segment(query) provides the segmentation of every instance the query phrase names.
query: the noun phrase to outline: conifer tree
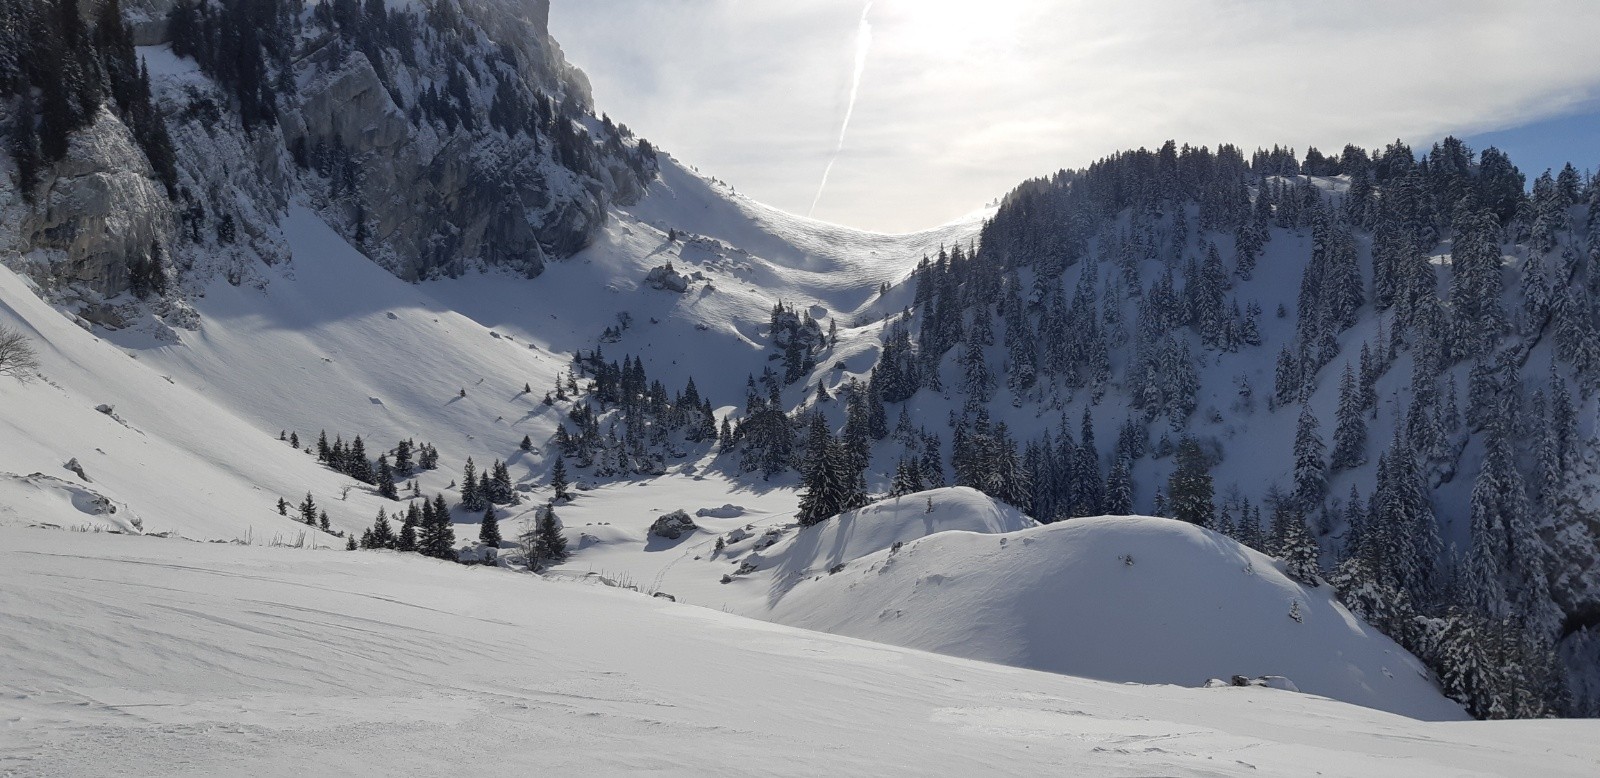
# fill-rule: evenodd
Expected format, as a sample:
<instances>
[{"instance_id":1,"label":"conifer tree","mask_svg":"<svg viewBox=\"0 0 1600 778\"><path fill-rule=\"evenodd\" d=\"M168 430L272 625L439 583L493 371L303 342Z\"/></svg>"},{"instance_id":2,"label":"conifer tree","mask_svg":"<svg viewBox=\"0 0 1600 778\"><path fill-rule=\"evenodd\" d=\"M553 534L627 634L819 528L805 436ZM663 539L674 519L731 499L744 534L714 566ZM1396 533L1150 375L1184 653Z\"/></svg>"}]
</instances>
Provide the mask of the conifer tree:
<instances>
[{"instance_id":1,"label":"conifer tree","mask_svg":"<svg viewBox=\"0 0 1600 778\"><path fill-rule=\"evenodd\" d=\"M480 527L479 541L485 545L494 548L498 548L502 540L499 528L497 513L493 505L486 508Z\"/></svg>"},{"instance_id":2,"label":"conifer tree","mask_svg":"<svg viewBox=\"0 0 1600 778\"><path fill-rule=\"evenodd\" d=\"M889 497L900 497L919 492L925 490L919 466L917 459L903 458L897 464L891 486Z\"/></svg>"},{"instance_id":3,"label":"conifer tree","mask_svg":"<svg viewBox=\"0 0 1600 778\"><path fill-rule=\"evenodd\" d=\"M345 472L353 478L364 483L373 483L374 479L371 462L367 458L362 438L358 435L352 441L345 458Z\"/></svg>"},{"instance_id":4,"label":"conifer tree","mask_svg":"<svg viewBox=\"0 0 1600 778\"><path fill-rule=\"evenodd\" d=\"M1341 383L1333 452L1331 459L1331 468L1336 471L1354 468L1364 463L1367 438L1367 419L1355 374L1350 364L1346 363Z\"/></svg>"},{"instance_id":5,"label":"conifer tree","mask_svg":"<svg viewBox=\"0 0 1600 778\"><path fill-rule=\"evenodd\" d=\"M1291 578L1303 584L1314 587L1318 585L1320 549L1310 533L1304 516L1296 499L1277 499L1272 518L1272 554L1285 562L1285 573Z\"/></svg>"},{"instance_id":6,"label":"conifer tree","mask_svg":"<svg viewBox=\"0 0 1600 778\"><path fill-rule=\"evenodd\" d=\"M421 517L421 513L414 502L408 507L399 532L396 539L395 549L402 552L416 552L418 548L418 528Z\"/></svg>"},{"instance_id":7,"label":"conifer tree","mask_svg":"<svg viewBox=\"0 0 1600 778\"><path fill-rule=\"evenodd\" d=\"M800 501L798 517L803 526L814 525L842 512L858 506L861 501L853 489L855 479L850 461L851 455L827 427L825 417L819 412L814 412L811 417L802 472Z\"/></svg>"},{"instance_id":8,"label":"conifer tree","mask_svg":"<svg viewBox=\"0 0 1600 778\"><path fill-rule=\"evenodd\" d=\"M395 456L393 466L393 470L396 474L409 475L413 468L413 443L408 439L401 439L395 447Z\"/></svg>"},{"instance_id":9,"label":"conifer tree","mask_svg":"<svg viewBox=\"0 0 1600 778\"><path fill-rule=\"evenodd\" d=\"M426 556L453 561L457 561L456 542L452 517L441 493L433 499L433 511L423 525L418 542L419 551Z\"/></svg>"},{"instance_id":10,"label":"conifer tree","mask_svg":"<svg viewBox=\"0 0 1600 778\"><path fill-rule=\"evenodd\" d=\"M524 548L528 558L528 564L531 570L538 570L565 562L568 557L567 544L552 503L539 511L535 526L523 539Z\"/></svg>"},{"instance_id":11,"label":"conifer tree","mask_svg":"<svg viewBox=\"0 0 1600 778\"><path fill-rule=\"evenodd\" d=\"M391 549L395 547L395 539L392 527L384 508L380 508L373 525L367 536L369 540L368 549Z\"/></svg>"},{"instance_id":12,"label":"conifer tree","mask_svg":"<svg viewBox=\"0 0 1600 778\"><path fill-rule=\"evenodd\" d=\"M1294 442L1294 492L1292 497L1298 510L1304 515L1320 509L1327 490L1327 467L1324 458L1324 446L1319 430L1319 423L1307 396L1303 402Z\"/></svg>"},{"instance_id":13,"label":"conifer tree","mask_svg":"<svg viewBox=\"0 0 1600 778\"><path fill-rule=\"evenodd\" d=\"M1176 455L1177 467L1169 479L1168 490L1170 499L1165 501L1170 505L1173 518L1203 527L1211 527L1215 516L1214 490L1207 460L1197 440L1191 436L1186 435L1179 442Z\"/></svg>"},{"instance_id":14,"label":"conifer tree","mask_svg":"<svg viewBox=\"0 0 1600 778\"><path fill-rule=\"evenodd\" d=\"M394 473L389 463L387 455L379 455L376 478L379 494L384 497L391 500L398 500L398 491L394 481Z\"/></svg>"},{"instance_id":15,"label":"conifer tree","mask_svg":"<svg viewBox=\"0 0 1600 778\"><path fill-rule=\"evenodd\" d=\"M571 499L567 474L564 462L564 457L558 455L551 470L550 483L553 494L552 501L562 501Z\"/></svg>"},{"instance_id":16,"label":"conifer tree","mask_svg":"<svg viewBox=\"0 0 1600 778\"><path fill-rule=\"evenodd\" d=\"M1106 500L1104 510L1107 515L1130 515L1133 511L1134 498L1131 465L1127 458L1118 456L1114 461L1107 482Z\"/></svg>"},{"instance_id":17,"label":"conifer tree","mask_svg":"<svg viewBox=\"0 0 1600 778\"><path fill-rule=\"evenodd\" d=\"M306 496L299 507L301 519L307 525L315 526L317 515L317 506L310 492L307 492Z\"/></svg>"},{"instance_id":18,"label":"conifer tree","mask_svg":"<svg viewBox=\"0 0 1600 778\"><path fill-rule=\"evenodd\" d=\"M464 510L475 512L482 511L488 503L487 497L481 493L481 489L475 465L470 456L464 466L460 489L461 499L461 505Z\"/></svg>"}]
</instances>

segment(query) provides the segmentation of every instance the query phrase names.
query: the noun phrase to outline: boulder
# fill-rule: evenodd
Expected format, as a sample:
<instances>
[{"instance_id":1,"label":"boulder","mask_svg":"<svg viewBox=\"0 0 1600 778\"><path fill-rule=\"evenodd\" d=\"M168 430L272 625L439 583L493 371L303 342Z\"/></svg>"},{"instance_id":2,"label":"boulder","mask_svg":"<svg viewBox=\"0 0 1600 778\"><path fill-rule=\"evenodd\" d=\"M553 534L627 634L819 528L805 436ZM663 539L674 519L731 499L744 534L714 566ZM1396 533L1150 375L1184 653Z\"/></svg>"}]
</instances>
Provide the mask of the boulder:
<instances>
[{"instance_id":1,"label":"boulder","mask_svg":"<svg viewBox=\"0 0 1600 778\"><path fill-rule=\"evenodd\" d=\"M687 513L682 510L677 510L659 517L651 526L649 532L650 534L670 540L676 540L699 529Z\"/></svg>"}]
</instances>

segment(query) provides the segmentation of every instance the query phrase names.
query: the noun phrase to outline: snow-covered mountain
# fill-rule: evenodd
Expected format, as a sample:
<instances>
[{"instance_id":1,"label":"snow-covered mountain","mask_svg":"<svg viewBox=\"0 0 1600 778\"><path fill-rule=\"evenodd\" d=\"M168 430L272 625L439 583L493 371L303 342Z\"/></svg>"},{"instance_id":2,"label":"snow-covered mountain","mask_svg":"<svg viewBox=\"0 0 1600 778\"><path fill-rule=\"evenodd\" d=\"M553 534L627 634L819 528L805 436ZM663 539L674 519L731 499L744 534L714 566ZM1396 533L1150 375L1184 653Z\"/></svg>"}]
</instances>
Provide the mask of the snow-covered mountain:
<instances>
[{"instance_id":1,"label":"snow-covered mountain","mask_svg":"<svg viewBox=\"0 0 1600 778\"><path fill-rule=\"evenodd\" d=\"M393 732L480 720L487 705L530 706L500 683L535 628L547 634L539 662L556 662L598 639L627 684L682 710L674 726L747 718L754 706L809 695L827 655L910 669L838 700L868 720L888 717L952 674L983 689L923 717L951 731L1052 740L1049 762L1115 772L1183 772L1268 741L1270 757L1211 766L1225 773L1315 759L1319 716L1367 733L1319 746L1344 752L1334 772L1367 772L1381 753L1423 770L1493 769L1455 753L1451 725L1414 723L1342 703L1434 721L1497 716L1553 711L1550 691L1507 680L1550 678L1550 644L1560 641L1578 713L1600 695L1588 618L1599 595L1589 402L1594 367L1580 343L1594 312L1562 303L1586 287L1594 208L1539 188L1499 225L1505 333L1477 353L1454 325L1460 233L1439 209L1419 215L1397 260L1387 205L1438 167L1398 173L1400 152L1342 160L1163 149L1026 184L1000 206L919 234L881 235L820 223L759 205L593 112L585 82L545 31L546 4L490 0L351 2L124 0L130 31L84 47L112 92L73 123L64 149L0 155L0 327L23 334L41 362L20 381L0 375L0 568L8 578L0 613L28 629L0 650L2 703L30 724L0 759L35 759L58 773L73 730L124 745L159 726L235 720L240 698L279 695L251 725L280 734L289 717L332 704L347 723ZM246 632L303 656L319 627L282 629L283 611L321 607L308 586L341 601L313 621L351 621L367 599L438 610L459 623L423 636L401 615L336 643L348 659L259 673L263 655L227 651ZM415 554L331 552L437 495L456 534L443 555L541 571L541 578L443 566ZM388 713L355 700L361 680L411 672L466 690L447 721L386 681ZM74 684L146 697L165 680L183 712L115 728L106 697L69 716ZM51 128L41 76L0 57L0 124ZM71 578L136 560L149 596L104 591L71 601L39 595L41 568ZM155 613L136 649L220 669L180 685L177 659L150 667L105 652L135 643L109 613ZM869 754L852 738L849 755L816 756L796 772L894 762L908 772L955 772L954 763ZM1493 729L1498 758L1521 765L1567 730L1534 726ZM233 565L275 590L256 610L228 615L228 591L205 583ZM17 37L64 21L0 0L0 47L40 55ZM257 81L231 70L217 54L246 21L261 22ZM1178 759L1126 753L1139 739L1190 728L1221 710ZM688 769L696 749L653 742L663 761L617 754L616 769ZM531 539L545 510L556 512L569 557L543 560ZM1536 762L1550 772L1581 772L1583 744L1563 743ZM536 713L520 719L552 736L600 737ZM1432 282L1383 291L1391 259ZM506 483L491 501L463 478L467 464ZM1040 718L1065 695L1086 699L1069 724ZM1529 424L1508 431L1482 414L1527 406ZM1230 677L1269 678L1276 689L1197 688ZM105 531L216 542L217 546L96 536ZM726 668L665 683L657 676L684 665ZM1358 393L1361 440L1339 407ZM304 763L256 756L263 771L286 772ZM1489 564L1486 535L1516 540ZM489 513L504 542L475 542ZM160 749L143 740L136 763L159 765ZM44 669L45 657L83 655L67 669ZM762 621L873 641L807 636ZM1360 368L1354 389L1339 385L1344 361ZM1067 732L1116 754L1064 745ZM1487 154L1460 179L1483 182ZM1276 718L1271 737L1240 732ZM195 748L189 730L160 742ZM437 451L437 467L401 461ZM56 544L73 559L38 562ZM147 77L118 82L131 60Z\"/></svg>"}]
</instances>

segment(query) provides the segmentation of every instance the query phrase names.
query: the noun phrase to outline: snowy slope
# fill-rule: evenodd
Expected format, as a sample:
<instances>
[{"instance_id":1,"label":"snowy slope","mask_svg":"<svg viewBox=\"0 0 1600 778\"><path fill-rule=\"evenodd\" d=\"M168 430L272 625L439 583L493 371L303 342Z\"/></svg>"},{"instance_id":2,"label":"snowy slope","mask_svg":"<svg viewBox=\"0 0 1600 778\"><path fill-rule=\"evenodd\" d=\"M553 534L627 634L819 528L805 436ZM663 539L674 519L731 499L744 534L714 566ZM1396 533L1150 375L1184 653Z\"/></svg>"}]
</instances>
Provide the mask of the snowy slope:
<instances>
[{"instance_id":1,"label":"snowy slope","mask_svg":"<svg viewBox=\"0 0 1600 778\"><path fill-rule=\"evenodd\" d=\"M645 487L619 487L585 495L561 510L576 551L558 575L590 575L759 619L939 653L1102 680L1199 686L1212 677L1286 675L1304 692L1426 719L1460 719L1462 710L1441 696L1418 660L1337 604L1329 587L1308 588L1286 578L1275 561L1216 533L1169 520L1144 518L1088 519L1041 527L1018 511L969 488L940 489L877 503L806 529L794 524L792 504L745 492L732 495L744 512L732 518L694 517L701 531L672 542L648 535L650 521L669 510L717 507L717 480L664 479Z\"/></svg>"},{"instance_id":2,"label":"snowy slope","mask_svg":"<svg viewBox=\"0 0 1600 778\"><path fill-rule=\"evenodd\" d=\"M1589 775L1600 755L1582 722L1426 723L1308 696L1267 689L1195 689L1125 686L1002 667L781 627L626 593L392 555L303 552L0 528L0 720L0 773L23 775L399 775L489 771L545 774L792 775L1153 774L1176 775Z\"/></svg>"},{"instance_id":3,"label":"snowy slope","mask_svg":"<svg viewBox=\"0 0 1600 778\"><path fill-rule=\"evenodd\" d=\"M1077 520L993 536L967 532L946 533L858 559L839 572L800 583L772 608L770 618L782 623L948 654L1102 680L1195 686L1212 677L1286 675L1301 691L1429 720L1463 718L1461 708L1440 696L1419 661L1337 604L1327 586L1310 589L1286 578L1273 560L1216 533L1169 519L1109 517Z\"/></svg>"},{"instance_id":4,"label":"snowy slope","mask_svg":"<svg viewBox=\"0 0 1600 778\"><path fill-rule=\"evenodd\" d=\"M354 529L367 524L379 504L362 490L352 490L348 501L339 500L344 488L355 483L320 467L311 458L276 441L276 434L246 423L187 381L180 381L74 324L41 301L22 278L0 267L0 323L28 335L39 353L44 378L24 384L6 377L0 387L0 524L51 524L62 527L174 533L197 539L297 542L305 527L277 514L274 507L279 496L297 502L309 490L328 508L334 526ZM335 539L313 531L306 542L333 543ZM74 458L88 481L65 467ZM96 410L104 404L112 414Z\"/></svg>"}]
</instances>

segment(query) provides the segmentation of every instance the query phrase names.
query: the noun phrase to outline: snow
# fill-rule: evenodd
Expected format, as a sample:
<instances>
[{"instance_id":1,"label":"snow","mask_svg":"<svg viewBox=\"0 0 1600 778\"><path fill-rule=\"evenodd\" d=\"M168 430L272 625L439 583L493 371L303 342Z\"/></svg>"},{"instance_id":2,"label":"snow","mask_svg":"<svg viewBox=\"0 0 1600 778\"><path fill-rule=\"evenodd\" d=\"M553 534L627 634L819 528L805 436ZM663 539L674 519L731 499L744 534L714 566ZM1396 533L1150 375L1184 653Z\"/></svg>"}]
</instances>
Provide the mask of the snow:
<instances>
[{"instance_id":1,"label":"snow","mask_svg":"<svg viewBox=\"0 0 1600 778\"><path fill-rule=\"evenodd\" d=\"M872 235L792 216L753 203L664 157L662 179L640 203L618 211L590 248L531 281L496 272L408 285L371 263L303 205L289 206L282 236L292 262L254 268L240 287L218 279L193 301L198 327L92 331L53 310L14 272L0 268L0 323L26 331L40 347L45 380L0 386L0 619L0 731L0 774L164 773L388 773L531 766L550 772L708 772L968 774L991 771L1204 774L1303 772L1311 764L1332 774L1592 773L1596 755L1566 722L1477 725L1423 723L1461 718L1407 654L1333 603L1330 591L1288 581L1270 560L1213 534L1155 519L1091 519L1046 527L972 490L948 489L886 501L805 530L795 525L795 476L740 477L702 445L654 477L599 479L575 470L576 500L557 507L575 556L543 579L383 553L337 554L258 547L342 544L276 513L273 503L312 492L339 530L359 532L388 501L277 440L278 430L363 436L373 456L404 436L439 447L442 469L419 476L423 493L447 492L465 460L505 459L528 502L501 518L508 539L524 530L547 494L548 442L561 413L539 402L578 349L593 350L603 329L631 321L606 356L643 355L649 374L676 390L691 377L725 414L769 359L766 321L777 300L840 323L840 344L784 398L791 406L868 370L877 353L880 320L910 302L903 279L923 253L973 238L982 215L912 236ZM1279 237L1242 295L1261 296L1265 345L1202 370L1202 410L1231 402L1234 375L1250 374L1261 403L1289 321L1271 318L1277 300L1292 302L1294 266L1273 259L1294 237ZM1293 412L1240 414L1200 431L1240 443L1217 470L1219 495L1284 479L1286 453L1245 445L1254 438L1286 440ZM1032 431L1080 412L1069 395L999 412L1015 429ZM651 521L680 508L702 529L673 542L648 536ZM646 274L669 261L692 279L686 295L648 289ZM921 394L916 417L936 429L961 398ZM1201 688L1209 678L1282 676L1281 688ZM1103 451L1126 410L1110 401L1093 410ZM189 78L176 58L151 64L157 78ZM251 547L115 536L111 532L257 544ZM887 442L868 481L882 490ZM1407 372L1401 364L1383 382L1386 397Z\"/></svg>"},{"instance_id":2,"label":"snow","mask_svg":"<svg viewBox=\"0 0 1600 778\"><path fill-rule=\"evenodd\" d=\"M1103 516L995 535L951 531L858 559L838 573L800 583L772 608L771 618L782 623L947 654L1109 681L1197 686L1214 677L1283 675L1302 691L1428 720L1462 720L1464 712L1437 692L1419 661L1339 605L1327 586L1311 589L1287 578L1273 560L1216 533L1169 519Z\"/></svg>"},{"instance_id":3,"label":"snow","mask_svg":"<svg viewBox=\"0 0 1600 778\"><path fill-rule=\"evenodd\" d=\"M23 775L396 775L494 771L551 774L791 775L1154 774L1177 775L1591 775L1600 753L1583 722L1430 723L1275 689L1127 686L998 666L788 628L601 587L575 586L487 568L469 568L387 553L313 552L0 527L0 738L0 773Z\"/></svg>"}]
</instances>

